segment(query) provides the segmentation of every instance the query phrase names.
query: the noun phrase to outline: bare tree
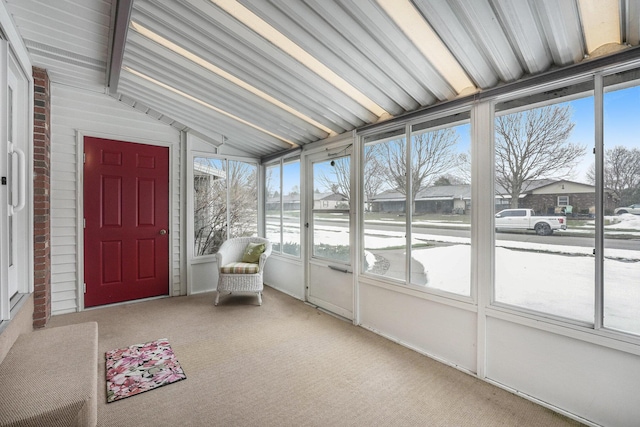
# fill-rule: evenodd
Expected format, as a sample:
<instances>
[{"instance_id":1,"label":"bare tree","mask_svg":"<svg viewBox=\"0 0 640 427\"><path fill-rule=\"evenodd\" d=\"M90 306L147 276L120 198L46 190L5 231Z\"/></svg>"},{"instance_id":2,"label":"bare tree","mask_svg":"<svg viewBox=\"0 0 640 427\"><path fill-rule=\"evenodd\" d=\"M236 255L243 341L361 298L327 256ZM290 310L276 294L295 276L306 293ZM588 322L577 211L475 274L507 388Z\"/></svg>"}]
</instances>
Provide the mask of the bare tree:
<instances>
[{"instance_id":1,"label":"bare tree","mask_svg":"<svg viewBox=\"0 0 640 427\"><path fill-rule=\"evenodd\" d=\"M195 244L194 251L196 255L214 254L227 237L227 227L231 237L256 234L257 228L257 168L253 165L244 162L234 161L229 161L227 166L225 161L218 165L220 176L207 173L199 174L194 177L194 220ZM229 200L227 200L227 184L229 188Z\"/></svg>"},{"instance_id":2,"label":"bare tree","mask_svg":"<svg viewBox=\"0 0 640 427\"><path fill-rule=\"evenodd\" d=\"M320 184L334 193L339 193L345 196L350 201L350 156L346 156L335 159L331 161L331 168L328 172L323 170L318 178Z\"/></svg>"},{"instance_id":3,"label":"bare tree","mask_svg":"<svg viewBox=\"0 0 640 427\"><path fill-rule=\"evenodd\" d=\"M616 146L605 151L604 166L604 187L618 200L620 205L625 206L635 203L638 196L638 191L640 187L640 149L636 148L629 148L622 146ZM587 178L591 183L595 184L595 166L593 163L587 174Z\"/></svg>"},{"instance_id":4,"label":"bare tree","mask_svg":"<svg viewBox=\"0 0 640 427\"><path fill-rule=\"evenodd\" d=\"M367 145L364 149L364 193L367 203L377 194L378 194L385 184L384 168L381 157L382 151L379 145ZM340 193L350 200L350 161L348 157L344 157L333 160L331 172L327 173L323 172L319 178L321 184L335 193Z\"/></svg>"},{"instance_id":5,"label":"bare tree","mask_svg":"<svg viewBox=\"0 0 640 427\"><path fill-rule=\"evenodd\" d=\"M379 194L386 184L383 161L381 157L382 152L380 144L374 144L364 146L364 174L363 185L365 201L369 211L371 208L371 200L378 194Z\"/></svg>"},{"instance_id":6,"label":"bare tree","mask_svg":"<svg viewBox=\"0 0 640 427\"><path fill-rule=\"evenodd\" d=\"M457 167L459 160L459 156L456 152L455 147L458 141L458 136L454 129L448 128L434 131L413 135L411 147L411 174L412 190L410 196L415 211L415 199L419 191L433 183L437 177L448 172ZM406 181L407 174L406 165L406 139L402 138L382 145L386 162L385 174L388 180L399 193L406 195Z\"/></svg>"},{"instance_id":7,"label":"bare tree","mask_svg":"<svg viewBox=\"0 0 640 427\"><path fill-rule=\"evenodd\" d=\"M569 176L580 158L585 154L585 146L567 141L575 125L571 120L571 106L554 105L497 117L495 125L496 136L495 149L496 182L501 185L511 197L511 208L517 208L520 194L525 190L526 181L545 178L563 179Z\"/></svg>"}]
</instances>

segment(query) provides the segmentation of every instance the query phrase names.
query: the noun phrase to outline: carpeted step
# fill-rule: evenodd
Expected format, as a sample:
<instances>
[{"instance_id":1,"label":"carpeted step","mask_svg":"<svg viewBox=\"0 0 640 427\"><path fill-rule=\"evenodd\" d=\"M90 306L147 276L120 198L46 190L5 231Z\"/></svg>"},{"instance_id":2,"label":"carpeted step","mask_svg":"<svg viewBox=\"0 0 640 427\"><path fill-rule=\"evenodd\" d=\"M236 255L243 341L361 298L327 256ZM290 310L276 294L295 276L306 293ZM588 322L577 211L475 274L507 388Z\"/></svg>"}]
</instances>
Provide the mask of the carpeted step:
<instances>
[{"instance_id":1,"label":"carpeted step","mask_svg":"<svg viewBox=\"0 0 640 427\"><path fill-rule=\"evenodd\" d=\"M97 372L98 330L96 321L41 330L20 335L0 365L0 426L95 426L97 422Z\"/></svg>"}]
</instances>

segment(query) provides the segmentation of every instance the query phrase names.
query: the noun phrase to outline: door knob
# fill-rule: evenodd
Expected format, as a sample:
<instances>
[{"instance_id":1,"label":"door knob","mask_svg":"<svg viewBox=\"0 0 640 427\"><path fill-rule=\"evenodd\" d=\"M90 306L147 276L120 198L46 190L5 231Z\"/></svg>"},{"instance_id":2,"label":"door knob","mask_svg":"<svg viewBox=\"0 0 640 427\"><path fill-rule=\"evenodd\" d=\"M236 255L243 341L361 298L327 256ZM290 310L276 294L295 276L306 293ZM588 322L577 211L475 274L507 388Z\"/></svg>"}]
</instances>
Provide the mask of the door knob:
<instances>
[{"instance_id":1,"label":"door knob","mask_svg":"<svg viewBox=\"0 0 640 427\"><path fill-rule=\"evenodd\" d=\"M161 235L163 235L167 234L167 230L163 229L161 229L159 233Z\"/></svg>"}]
</instances>

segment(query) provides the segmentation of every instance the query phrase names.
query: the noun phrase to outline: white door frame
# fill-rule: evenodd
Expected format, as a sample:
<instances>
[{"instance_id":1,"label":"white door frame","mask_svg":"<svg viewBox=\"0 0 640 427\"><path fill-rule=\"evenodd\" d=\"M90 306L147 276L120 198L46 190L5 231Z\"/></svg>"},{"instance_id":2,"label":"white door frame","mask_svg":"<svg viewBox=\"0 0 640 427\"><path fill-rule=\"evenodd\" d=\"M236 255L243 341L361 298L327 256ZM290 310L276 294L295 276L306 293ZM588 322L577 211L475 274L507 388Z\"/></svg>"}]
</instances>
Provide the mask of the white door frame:
<instances>
[{"instance_id":1,"label":"white door frame","mask_svg":"<svg viewBox=\"0 0 640 427\"><path fill-rule=\"evenodd\" d=\"M356 198L355 194L357 190L353 183L354 169L354 159L353 138L345 138L317 149L310 150L304 155L305 173L304 197L305 201L305 228L306 232L304 256L305 266L305 300L321 308L350 320L355 318L354 267L356 222L354 218ZM313 221L314 205L313 194L314 190L313 175L313 164L323 161L327 161L346 156L350 156L350 188L349 231L350 259L348 263L333 262L327 259L313 257L313 233L314 225ZM337 304L333 301L317 298L313 295L312 284L313 280L312 271L319 268L323 270L323 278L334 285L339 281L340 290L345 293L350 301L344 304Z\"/></svg>"}]
</instances>

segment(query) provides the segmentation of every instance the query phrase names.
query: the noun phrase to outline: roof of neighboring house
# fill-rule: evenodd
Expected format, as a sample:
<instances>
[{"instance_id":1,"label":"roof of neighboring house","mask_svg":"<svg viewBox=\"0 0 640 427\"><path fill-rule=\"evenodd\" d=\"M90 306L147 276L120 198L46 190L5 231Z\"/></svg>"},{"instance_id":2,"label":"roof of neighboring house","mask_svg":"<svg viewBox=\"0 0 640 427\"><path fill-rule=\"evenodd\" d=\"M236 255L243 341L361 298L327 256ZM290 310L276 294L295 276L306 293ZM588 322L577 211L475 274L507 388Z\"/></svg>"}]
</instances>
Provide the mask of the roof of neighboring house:
<instances>
[{"instance_id":1,"label":"roof of neighboring house","mask_svg":"<svg viewBox=\"0 0 640 427\"><path fill-rule=\"evenodd\" d=\"M346 196L340 193L314 193L314 200L336 201L347 201L348 199ZM315 197L317 196L324 196L322 197Z\"/></svg>"},{"instance_id":2,"label":"roof of neighboring house","mask_svg":"<svg viewBox=\"0 0 640 427\"><path fill-rule=\"evenodd\" d=\"M425 200L440 200L467 199L471 199L471 186L467 184L462 185L452 185L434 186L428 187L419 191L416 197L416 201ZM553 184L566 183L588 186L592 185L568 180L540 179L525 181L520 197L524 197L534 191ZM396 201L404 201L405 198L403 194L395 190L387 190L379 194L369 200L371 202ZM510 196L503 187L496 183L496 193L497 197L509 198Z\"/></svg>"},{"instance_id":3,"label":"roof of neighboring house","mask_svg":"<svg viewBox=\"0 0 640 427\"><path fill-rule=\"evenodd\" d=\"M454 185L436 186L428 187L419 191L415 200L441 200L464 199L470 199L471 195L471 189L470 185L466 184L464 185ZM395 190L388 190L370 199L371 202L394 201L404 201L405 199L403 194Z\"/></svg>"},{"instance_id":4,"label":"roof of neighboring house","mask_svg":"<svg viewBox=\"0 0 640 427\"><path fill-rule=\"evenodd\" d=\"M294 194L287 194L282 196L282 202L285 203L299 203L300 201L300 196L299 192ZM267 198L267 203L279 203L280 201L280 196L271 196Z\"/></svg>"},{"instance_id":5,"label":"roof of neighboring house","mask_svg":"<svg viewBox=\"0 0 640 427\"><path fill-rule=\"evenodd\" d=\"M313 193L314 201L322 200L331 201L347 201L348 199L346 196L340 193L325 192L323 193ZM282 200L283 203L293 203L300 202L300 194L286 194L288 195L283 195ZM272 196L267 198L267 203L278 203L280 200L279 196L274 197Z\"/></svg>"},{"instance_id":6,"label":"roof of neighboring house","mask_svg":"<svg viewBox=\"0 0 640 427\"><path fill-rule=\"evenodd\" d=\"M193 165L195 175L209 175L220 178L226 178L226 171L215 168L206 163L196 161Z\"/></svg>"}]
</instances>

